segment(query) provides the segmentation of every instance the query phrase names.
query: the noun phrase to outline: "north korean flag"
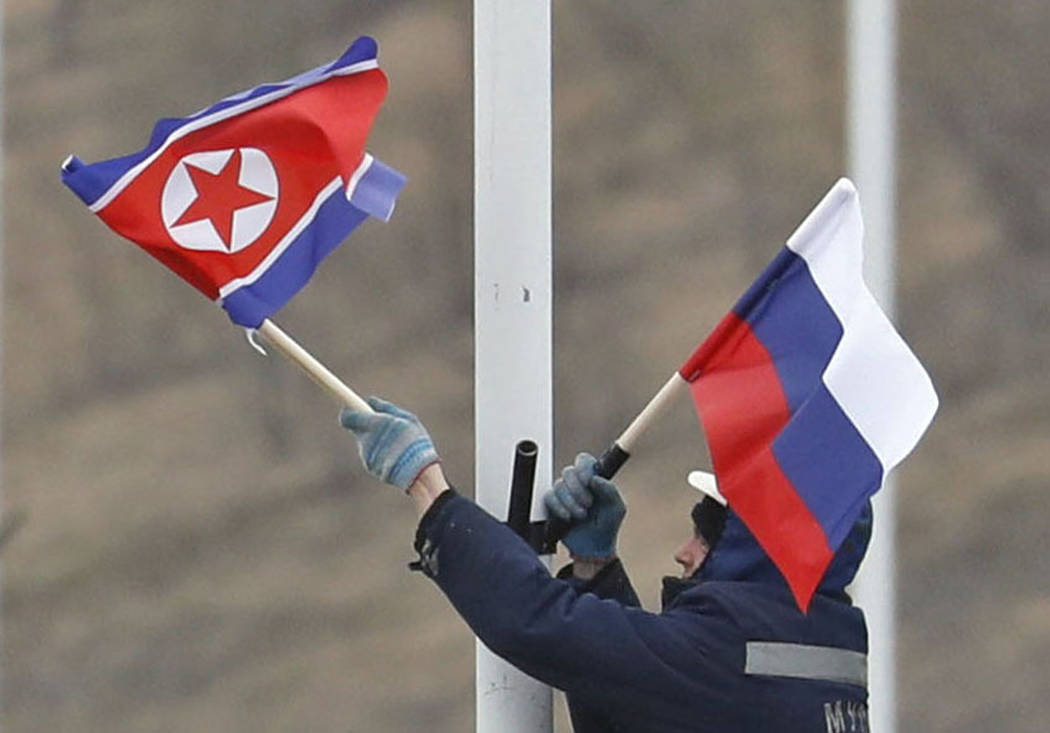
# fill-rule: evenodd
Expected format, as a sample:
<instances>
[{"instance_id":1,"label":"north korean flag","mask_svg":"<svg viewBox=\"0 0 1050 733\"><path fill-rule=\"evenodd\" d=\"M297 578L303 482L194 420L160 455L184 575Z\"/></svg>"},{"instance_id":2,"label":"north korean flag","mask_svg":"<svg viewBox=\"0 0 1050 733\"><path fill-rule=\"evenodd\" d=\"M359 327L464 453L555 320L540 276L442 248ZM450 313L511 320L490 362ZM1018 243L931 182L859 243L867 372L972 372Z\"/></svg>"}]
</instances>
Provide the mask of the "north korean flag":
<instances>
[{"instance_id":1,"label":"north korean flag","mask_svg":"<svg viewBox=\"0 0 1050 733\"><path fill-rule=\"evenodd\" d=\"M378 67L376 41L362 36L336 61L279 83L263 85L229 97L188 117L159 121L146 148L131 155L87 165L72 155L62 165L62 180L113 230L136 243L210 298L219 302L235 323L253 329L282 306L307 282L322 259L370 215L388 221L406 177L364 152L367 136L387 92L387 78Z\"/></svg>"}]
</instances>

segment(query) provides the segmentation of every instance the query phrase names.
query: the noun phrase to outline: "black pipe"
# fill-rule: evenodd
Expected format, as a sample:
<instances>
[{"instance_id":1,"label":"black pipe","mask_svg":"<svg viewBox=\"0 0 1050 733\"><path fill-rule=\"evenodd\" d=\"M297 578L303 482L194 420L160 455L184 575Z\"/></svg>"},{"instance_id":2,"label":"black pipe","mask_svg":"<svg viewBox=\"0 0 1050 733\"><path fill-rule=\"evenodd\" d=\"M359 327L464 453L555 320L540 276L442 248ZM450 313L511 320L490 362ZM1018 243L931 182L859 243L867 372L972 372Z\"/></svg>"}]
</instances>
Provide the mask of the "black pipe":
<instances>
[{"instance_id":1,"label":"black pipe","mask_svg":"<svg viewBox=\"0 0 1050 733\"><path fill-rule=\"evenodd\" d=\"M515 449L507 522L508 526L517 534L528 542L531 538L530 521L538 448L534 441L525 439L518 442Z\"/></svg>"}]
</instances>

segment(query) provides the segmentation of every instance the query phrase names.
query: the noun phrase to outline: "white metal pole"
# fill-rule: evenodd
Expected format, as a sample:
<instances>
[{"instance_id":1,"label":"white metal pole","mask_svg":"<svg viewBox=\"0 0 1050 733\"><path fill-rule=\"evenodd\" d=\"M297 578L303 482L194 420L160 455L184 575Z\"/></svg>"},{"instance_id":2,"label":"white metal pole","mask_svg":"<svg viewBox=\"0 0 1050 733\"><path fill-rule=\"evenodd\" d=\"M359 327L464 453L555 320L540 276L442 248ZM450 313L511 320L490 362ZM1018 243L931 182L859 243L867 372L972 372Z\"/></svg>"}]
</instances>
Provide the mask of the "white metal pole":
<instances>
[{"instance_id":1,"label":"white metal pole","mask_svg":"<svg viewBox=\"0 0 1050 733\"><path fill-rule=\"evenodd\" d=\"M895 312L896 157L896 9L894 0L850 0L848 14L848 146L849 168L863 204L866 235L865 268L867 283L891 319ZM874 499L874 536L855 586L857 602L865 611L869 632L869 701L871 728L880 733L895 733L897 717L896 686L896 610L895 487L891 476Z\"/></svg>"},{"instance_id":2,"label":"white metal pole","mask_svg":"<svg viewBox=\"0 0 1050 733\"><path fill-rule=\"evenodd\" d=\"M533 511L538 519L539 496L551 483L553 439L552 414L551 93L551 0L474 0L475 223L475 358L476 502L501 519L507 515L514 446L526 437L539 445ZM477 732L482 733L548 733L553 729L551 689L531 679L493 655L479 642L477 646L476 691Z\"/></svg>"}]
</instances>

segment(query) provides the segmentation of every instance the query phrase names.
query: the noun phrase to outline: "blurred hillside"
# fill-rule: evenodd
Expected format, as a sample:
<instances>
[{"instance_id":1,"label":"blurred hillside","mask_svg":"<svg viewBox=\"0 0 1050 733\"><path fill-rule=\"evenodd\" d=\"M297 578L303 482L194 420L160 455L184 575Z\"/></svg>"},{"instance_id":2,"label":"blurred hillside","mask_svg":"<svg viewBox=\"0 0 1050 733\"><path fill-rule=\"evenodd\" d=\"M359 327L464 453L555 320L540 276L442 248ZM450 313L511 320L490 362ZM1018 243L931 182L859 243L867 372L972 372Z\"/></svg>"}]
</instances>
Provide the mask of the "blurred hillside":
<instances>
[{"instance_id":1,"label":"blurred hillside","mask_svg":"<svg viewBox=\"0 0 1050 733\"><path fill-rule=\"evenodd\" d=\"M357 389L391 397L420 414L436 437L453 481L468 491L472 480L472 228L471 3L304 0L297 3L10 0L4 4L3 498L6 512L25 511L28 523L3 550L3 725L10 731L464 731L473 721L473 639L431 584L405 571L415 521L409 504L365 475L327 397L279 358L260 359L214 306L91 217L58 180L58 164L71 151L92 162L139 148L156 118L195 111L221 96L334 59L358 34L375 35L392 86L369 149L411 177L390 224L367 223L280 315L282 325ZM929 435L899 473L901 731L1045 731L1050 643L1045 486L1050 475L1050 342L1045 333L1050 304L1050 153L1043 129L1050 113L1050 6L1023 0L901 2L900 318L902 330L933 373L943 407ZM555 6L556 466L608 442L722 314L831 183L843 172L843 19L841 3L692 2L640 5L579 0ZM707 461L690 407L683 403L646 441L620 478L631 509L621 549L649 608L657 608L658 575L672 571L673 538L687 530L691 496L678 477Z\"/></svg>"}]
</instances>

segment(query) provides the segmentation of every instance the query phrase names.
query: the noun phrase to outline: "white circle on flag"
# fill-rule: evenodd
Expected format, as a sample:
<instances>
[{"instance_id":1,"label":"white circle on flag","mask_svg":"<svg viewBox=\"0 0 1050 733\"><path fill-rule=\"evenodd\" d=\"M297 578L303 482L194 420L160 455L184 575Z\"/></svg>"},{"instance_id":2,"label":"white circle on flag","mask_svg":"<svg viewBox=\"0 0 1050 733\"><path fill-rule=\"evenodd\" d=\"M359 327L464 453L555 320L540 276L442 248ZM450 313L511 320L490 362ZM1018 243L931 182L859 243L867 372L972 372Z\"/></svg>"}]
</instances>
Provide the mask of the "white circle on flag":
<instances>
[{"instance_id":1,"label":"white circle on flag","mask_svg":"<svg viewBox=\"0 0 1050 733\"><path fill-rule=\"evenodd\" d=\"M271 222L276 211L279 197L279 186L274 164L260 148L245 148L193 153L185 156L175 165L163 189L161 200L162 219L168 233L181 248L202 251L217 251L231 254L249 246L263 234ZM202 194L194 184L193 175L187 167L195 168L215 176L223 174L235 175L235 186L247 193L247 201L257 201L238 208L229 207L227 212L232 222L217 227L215 222L206 215L180 222L183 217L199 199ZM236 165L238 161L230 159L239 152L240 171L225 171L226 165ZM219 231L226 228L230 229L225 240Z\"/></svg>"}]
</instances>

